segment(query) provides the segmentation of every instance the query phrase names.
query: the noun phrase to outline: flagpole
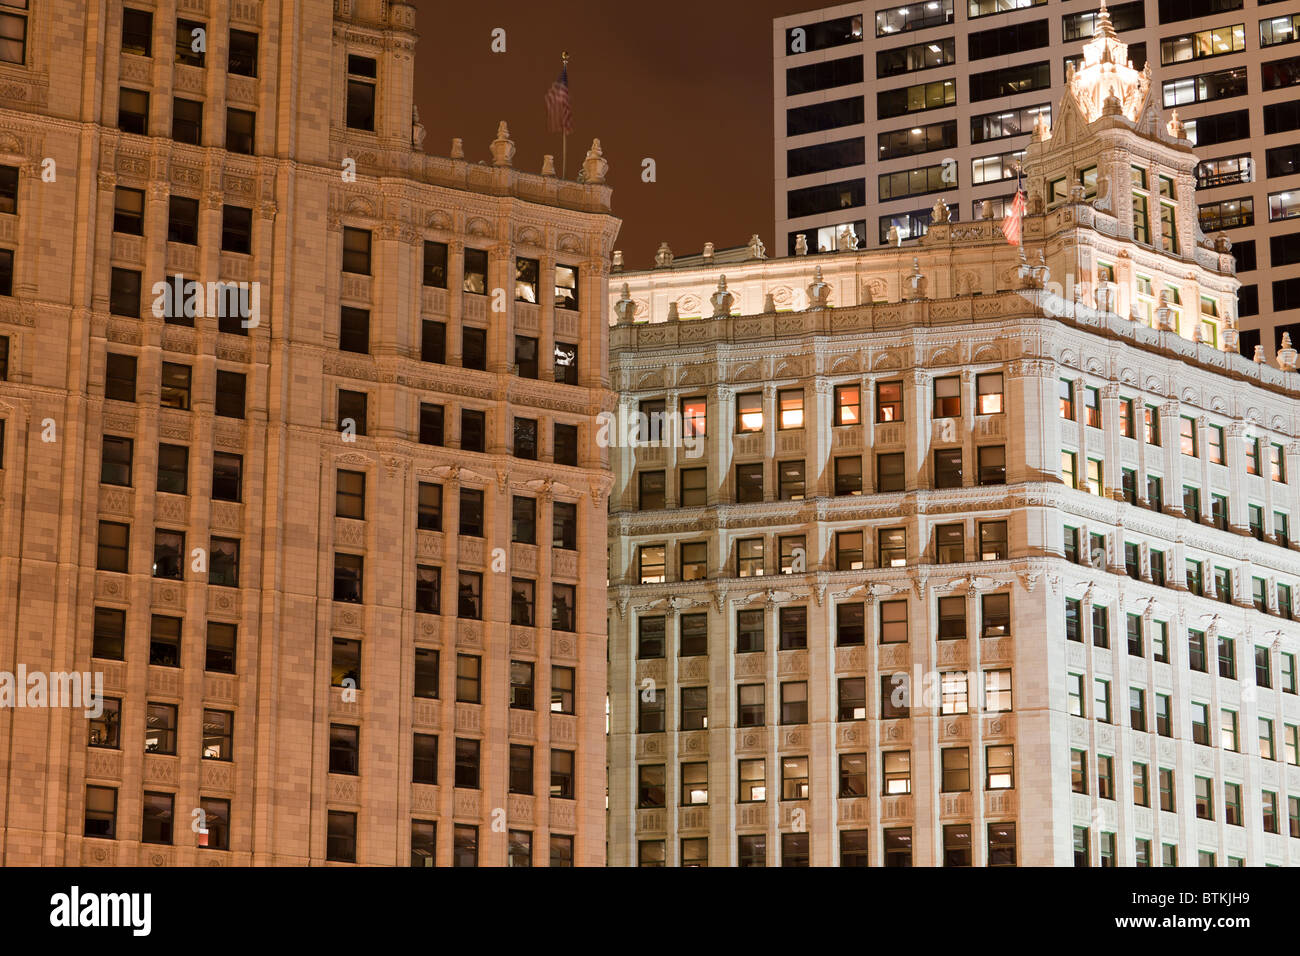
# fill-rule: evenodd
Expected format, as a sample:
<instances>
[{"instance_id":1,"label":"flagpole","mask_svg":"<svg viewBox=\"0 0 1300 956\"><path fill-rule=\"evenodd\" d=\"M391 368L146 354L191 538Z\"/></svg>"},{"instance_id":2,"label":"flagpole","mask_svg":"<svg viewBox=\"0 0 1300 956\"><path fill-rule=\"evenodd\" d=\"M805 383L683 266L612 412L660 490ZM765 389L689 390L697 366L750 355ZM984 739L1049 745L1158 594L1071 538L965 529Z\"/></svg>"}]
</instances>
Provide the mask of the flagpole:
<instances>
[{"instance_id":1,"label":"flagpole","mask_svg":"<svg viewBox=\"0 0 1300 956\"><path fill-rule=\"evenodd\" d=\"M562 124L562 168L561 179L567 179L567 134L566 124ZM562 51L562 68L567 81L567 67L570 57L567 51Z\"/></svg>"}]
</instances>

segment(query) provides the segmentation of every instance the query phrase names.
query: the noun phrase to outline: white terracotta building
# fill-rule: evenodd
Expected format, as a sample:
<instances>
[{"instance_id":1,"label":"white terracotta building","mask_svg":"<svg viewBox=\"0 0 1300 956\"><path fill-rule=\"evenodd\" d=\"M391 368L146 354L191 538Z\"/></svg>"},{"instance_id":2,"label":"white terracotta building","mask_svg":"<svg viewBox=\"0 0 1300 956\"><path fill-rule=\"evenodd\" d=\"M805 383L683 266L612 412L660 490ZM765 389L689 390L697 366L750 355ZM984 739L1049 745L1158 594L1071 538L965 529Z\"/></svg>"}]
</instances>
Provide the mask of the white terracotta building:
<instances>
[{"instance_id":1,"label":"white terracotta building","mask_svg":"<svg viewBox=\"0 0 1300 956\"><path fill-rule=\"evenodd\" d=\"M952 224L940 200L927 235L899 246L767 259L759 246L674 260L664 246L652 271L616 273L611 284L610 373L619 404L610 523L610 864L615 865L1111 865L1284 864L1300 861L1300 627L1292 619L1300 562L1289 528L1300 512L1300 434L1294 352L1277 368L1237 355L1234 262L1226 242L1199 234L1192 175L1197 158L1103 17L1065 93L1028 148L1023 251L1005 241L1000 217Z\"/></svg>"}]
</instances>

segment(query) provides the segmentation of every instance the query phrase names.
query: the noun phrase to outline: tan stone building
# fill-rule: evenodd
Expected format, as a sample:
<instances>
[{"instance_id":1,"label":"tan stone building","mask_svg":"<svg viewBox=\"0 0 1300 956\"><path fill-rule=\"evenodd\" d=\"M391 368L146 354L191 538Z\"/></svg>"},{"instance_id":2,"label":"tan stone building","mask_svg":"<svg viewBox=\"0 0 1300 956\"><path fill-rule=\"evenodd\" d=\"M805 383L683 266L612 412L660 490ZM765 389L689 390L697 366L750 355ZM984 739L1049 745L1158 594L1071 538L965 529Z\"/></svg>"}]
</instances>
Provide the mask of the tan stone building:
<instances>
[{"instance_id":1,"label":"tan stone building","mask_svg":"<svg viewBox=\"0 0 1300 956\"><path fill-rule=\"evenodd\" d=\"M1290 529L1300 509L1300 424L1294 350L1275 368L1237 355L1234 261L1226 242L1199 234L1193 183L1197 158L1178 124L1160 115L1149 75L1134 70L1104 15L1062 97L1028 147L1023 252L1005 241L1001 216L954 224L940 200L926 236L891 247L767 259L760 245L675 260L664 246L654 269L614 276L610 358L620 422L610 523L610 864L615 865L1256 865L1300 863L1300 625L1294 624L1300 560Z\"/></svg>"},{"instance_id":2,"label":"tan stone building","mask_svg":"<svg viewBox=\"0 0 1300 956\"><path fill-rule=\"evenodd\" d=\"M402 0L286 3L269 0L115 0L93 11L69 0L0 5L0 671L102 673L104 713L89 719L80 707L0 709L0 860L5 864L600 864L604 858L604 552L608 461L592 439L595 417L606 402L605 311L609 249L617 230L598 146L586 158L583 184L515 171L505 124L480 164L454 142L451 159L426 156L412 102L414 8Z\"/></svg>"}]
</instances>

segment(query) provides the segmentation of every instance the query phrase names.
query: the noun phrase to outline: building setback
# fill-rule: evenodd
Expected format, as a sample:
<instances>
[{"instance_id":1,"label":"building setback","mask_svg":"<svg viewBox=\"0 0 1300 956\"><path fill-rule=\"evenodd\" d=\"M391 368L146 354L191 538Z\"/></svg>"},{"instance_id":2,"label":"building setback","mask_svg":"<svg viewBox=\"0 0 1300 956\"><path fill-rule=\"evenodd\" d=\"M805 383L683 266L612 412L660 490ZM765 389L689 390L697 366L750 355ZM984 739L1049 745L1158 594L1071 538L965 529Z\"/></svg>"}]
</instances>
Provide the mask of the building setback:
<instances>
[{"instance_id":1,"label":"building setback","mask_svg":"<svg viewBox=\"0 0 1300 956\"><path fill-rule=\"evenodd\" d=\"M502 122L488 162L427 156L412 100L414 5L403 1L110 3L95 11L65 0L0 7L0 376L0 670L101 672L107 708L99 718L71 709L0 709L0 844L4 865L432 864L596 865L604 861L604 557L608 458L594 442L595 417L608 401L604 327L609 248L617 231L598 143L585 158L582 183L512 169L515 148ZM154 288L167 276L183 294L170 299ZM214 285L246 282L242 297Z\"/></svg>"},{"instance_id":2,"label":"building setback","mask_svg":"<svg viewBox=\"0 0 1300 956\"><path fill-rule=\"evenodd\" d=\"M887 245L891 226L909 238L925 230L935 196L943 196L955 221L978 220L982 201L989 200L999 218L1015 192L1016 170L1038 116L1047 117L1097 18L1096 0L921 0L894 4L848 3L779 18L773 23L776 247L793 255L797 236L804 233L811 252L837 248L837 237L849 226L863 247ZM1249 358L1260 343L1271 362L1284 331L1300 341L1300 101L1300 0L1135 0L1113 3L1108 12L1136 70L1149 63L1158 105L1177 112L1197 150L1198 215L1207 234L1225 229L1232 240L1241 282L1241 351Z\"/></svg>"},{"instance_id":3,"label":"building setback","mask_svg":"<svg viewBox=\"0 0 1300 956\"><path fill-rule=\"evenodd\" d=\"M1293 622L1300 561L1290 530L1300 504L1296 352L1283 352L1281 369L1239 356L1231 307L1239 284L1226 243L1197 229L1194 154L1180 123L1159 111L1159 92L1102 15L1065 92L1027 147L1023 251L1005 241L1001 216L958 222L936 201L927 234L900 246L766 259L761 246L676 259L662 247L654 269L616 276L609 354L624 438L614 450L610 529L610 861L611 865L1257 865L1300 861L1300 628Z\"/></svg>"}]
</instances>

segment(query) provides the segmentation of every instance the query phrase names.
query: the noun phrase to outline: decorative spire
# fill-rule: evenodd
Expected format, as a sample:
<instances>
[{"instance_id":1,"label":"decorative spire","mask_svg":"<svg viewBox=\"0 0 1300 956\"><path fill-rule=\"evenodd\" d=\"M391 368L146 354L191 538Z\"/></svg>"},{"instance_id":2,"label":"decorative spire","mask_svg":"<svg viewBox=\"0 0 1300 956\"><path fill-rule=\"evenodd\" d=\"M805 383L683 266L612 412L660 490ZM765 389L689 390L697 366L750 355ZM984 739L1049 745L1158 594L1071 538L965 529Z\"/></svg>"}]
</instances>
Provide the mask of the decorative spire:
<instances>
[{"instance_id":1,"label":"decorative spire","mask_svg":"<svg viewBox=\"0 0 1300 956\"><path fill-rule=\"evenodd\" d=\"M506 121L502 120L499 124L496 138L490 143L490 149L493 165L499 167L508 167L512 165L512 161L516 151L516 147L510 136Z\"/></svg>"},{"instance_id":2,"label":"decorative spire","mask_svg":"<svg viewBox=\"0 0 1300 956\"><path fill-rule=\"evenodd\" d=\"M1097 16L1093 36L1096 38L1104 37L1109 38L1115 38L1117 35L1112 23L1104 0L1102 0Z\"/></svg>"}]
</instances>

